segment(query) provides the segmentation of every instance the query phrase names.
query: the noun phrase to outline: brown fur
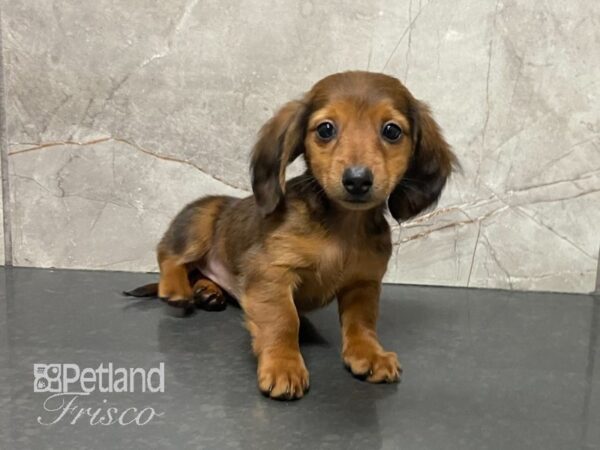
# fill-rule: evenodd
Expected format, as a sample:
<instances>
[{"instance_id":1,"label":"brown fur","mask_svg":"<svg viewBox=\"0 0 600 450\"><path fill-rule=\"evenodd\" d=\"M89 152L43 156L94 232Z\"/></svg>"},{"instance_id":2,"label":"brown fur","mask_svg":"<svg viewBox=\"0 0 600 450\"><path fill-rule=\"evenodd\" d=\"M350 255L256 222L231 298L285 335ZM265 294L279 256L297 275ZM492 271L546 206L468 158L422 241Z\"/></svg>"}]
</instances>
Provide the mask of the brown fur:
<instances>
[{"instance_id":1,"label":"brown fur","mask_svg":"<svg viewBox=\"0 0 600 450\"><path fill-rule=\"evenodd\" d=\"M398 380L401 372L396 354L382 350L375 334L381 283L392 249L390 230L384 215L386 208L397 221L410 218L436 202L455 162L455 158L426 106L414 98L397 79L381 74L362 72L348 72L329 76L317 83L301 100L288 103L264 125L252 153L252 184L254 196L242 199L227 197L206 197L185 207L174 220L157 248L161 273L158 293L172 304L191 303L194 296L189 277L190 270L202 271L216 261L231 278L230 293L237 296L243 309L258 363L258 383L260 391L274 398L301 398L308 388L309 376L298 347L299 312L321 307L337 298L343 339L342 358L351 372L372 382L392 382ZM348 201L341 180L344 169L357 164L368 167L374 173L370 198L361 204ZM285 167L299 155L304 155L308 168L304 174L285 183ZM338 133L333 140L325 142L316 136L316 127L325 119L335 123ZM403 130L403 137L397 142L389 142L381 137L381 127L391 120Z\"/></svg>"}]
</instances>

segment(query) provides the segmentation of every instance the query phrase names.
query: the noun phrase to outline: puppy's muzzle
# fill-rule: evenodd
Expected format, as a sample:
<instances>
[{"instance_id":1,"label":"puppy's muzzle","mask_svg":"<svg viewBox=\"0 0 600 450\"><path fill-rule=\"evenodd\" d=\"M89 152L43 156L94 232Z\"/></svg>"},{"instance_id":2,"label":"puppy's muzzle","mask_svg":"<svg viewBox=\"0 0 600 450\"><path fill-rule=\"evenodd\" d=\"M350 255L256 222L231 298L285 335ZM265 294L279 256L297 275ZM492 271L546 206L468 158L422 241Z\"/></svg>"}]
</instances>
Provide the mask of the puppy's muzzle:
<instances>
[{"instance_id":1,"label":"puppy's muzzle","mask_svg":"<svg viewBox=\"0 0 600 450\"><path fill-rule=\"evenodd\" d=\"M373 173L369 168L362 166L352 166L345 169L342 176L342 183L346 191L349 195L348 201L358 202L366 201L370 195L370 193L373 183Z\"/></svg>"}]
</instances>

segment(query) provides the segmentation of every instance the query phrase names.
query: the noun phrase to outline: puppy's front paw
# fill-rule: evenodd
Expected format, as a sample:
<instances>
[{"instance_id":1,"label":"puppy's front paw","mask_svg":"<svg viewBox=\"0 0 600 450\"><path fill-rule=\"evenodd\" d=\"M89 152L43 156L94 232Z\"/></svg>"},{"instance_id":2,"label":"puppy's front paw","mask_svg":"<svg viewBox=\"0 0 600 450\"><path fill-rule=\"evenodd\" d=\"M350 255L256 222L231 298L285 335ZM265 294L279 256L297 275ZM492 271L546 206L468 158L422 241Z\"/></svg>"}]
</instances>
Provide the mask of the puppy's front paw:
<instances>
[{"instance_id":1,"label":"puppy's front paw","mask_svg":"<svg viewBox=\"0 0 600 450\"><path fill-rule=\"evenodd\" d=\"M296 351L286 351L284 352L273 352L263 355L259 358L257 374L258 376L258 387L263 394L273 399L286 400L292 400L301 398L308 391L309 385L309 374L306 368L302 357L300 353Z\"/></svg>"},{"instance_id":2,"label":"puppy's front paw","mask_svg":"<svg viewBox=\"0 0 600 450\"><path fill-rule=\"evenodd\" d=\"M379 346L367 341L347 345L343 353L343 357L344 363L351 373L357 377L372 383L393 383L399 381L402 370L396 354L392 352L383 351Z\"/></svg>"}]
</instances>

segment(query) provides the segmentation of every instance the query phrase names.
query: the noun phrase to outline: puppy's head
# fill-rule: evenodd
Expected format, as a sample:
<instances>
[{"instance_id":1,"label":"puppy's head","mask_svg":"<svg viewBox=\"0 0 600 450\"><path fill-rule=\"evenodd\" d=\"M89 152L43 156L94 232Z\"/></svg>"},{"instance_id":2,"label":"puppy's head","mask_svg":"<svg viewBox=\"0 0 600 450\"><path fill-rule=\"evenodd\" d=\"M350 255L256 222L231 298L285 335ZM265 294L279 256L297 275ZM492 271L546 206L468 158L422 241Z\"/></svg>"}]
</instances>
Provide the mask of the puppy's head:
<instances>
[{"instance_id":1,"label":"puppy's head","mask_svg":"<svg viewBox=\"0 0 600 450\"><path fill-rule=\"evenodd\" d=\"M285 167L299 155L304 154L309 170L331 200L348 210L361 210L373 208L387 201L392 216L398 220L405 220L419 213L437 200L453 167L455 158L426 106L414 98L408 90L395 78L381 74L365 72L347 72L329 76L318 82L301 100L288 103L270 120L263 126L252 154L252 184L257 203L265 215L271 213L283 199L285 186Z\"/></svg>"}]
</instances>

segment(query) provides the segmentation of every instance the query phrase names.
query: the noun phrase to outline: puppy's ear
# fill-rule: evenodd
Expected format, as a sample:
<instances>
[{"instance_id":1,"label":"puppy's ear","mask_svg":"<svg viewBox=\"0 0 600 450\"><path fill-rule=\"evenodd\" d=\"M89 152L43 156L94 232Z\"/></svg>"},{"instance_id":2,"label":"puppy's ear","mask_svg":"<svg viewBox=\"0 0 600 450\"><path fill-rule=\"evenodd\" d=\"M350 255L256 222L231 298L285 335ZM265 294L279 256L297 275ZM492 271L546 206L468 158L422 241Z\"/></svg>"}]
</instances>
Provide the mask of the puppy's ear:
<instances>
[{"instance_id":1,"label":"puppy's ear","mask_svg":"<svg viewBox=\"0 0 600 450\"><path fill-rule=\"evenodd\" d=\"M438 199L449 175L457 164L456 158L445 140L439 127L432 117L427 105L417 100L413 100L410 115L412 129L413 155L408 169L393 191L388 200L388 206L391 214L398 221L409 219L435 203Z\"/></svg>"},{"instance_id":2,"label":"puppy's ear","mask_svg":"<svg viewBox=\"0 0 600 450\"><path fill-rule=\"evenodd\" d=\"M258 140L253 149L251 159L252 188L259 209L264 216L273 212L283 199L285 191L285 171L287 166L300 155L304 152L304 140L308 107L301 101L292 101L283 106L260 130Z\"/></svg>"}]
</instances>

